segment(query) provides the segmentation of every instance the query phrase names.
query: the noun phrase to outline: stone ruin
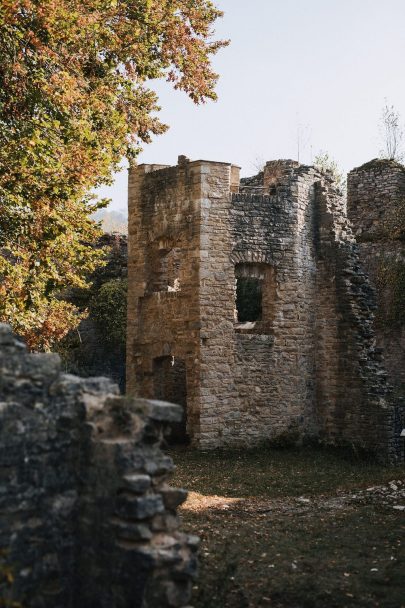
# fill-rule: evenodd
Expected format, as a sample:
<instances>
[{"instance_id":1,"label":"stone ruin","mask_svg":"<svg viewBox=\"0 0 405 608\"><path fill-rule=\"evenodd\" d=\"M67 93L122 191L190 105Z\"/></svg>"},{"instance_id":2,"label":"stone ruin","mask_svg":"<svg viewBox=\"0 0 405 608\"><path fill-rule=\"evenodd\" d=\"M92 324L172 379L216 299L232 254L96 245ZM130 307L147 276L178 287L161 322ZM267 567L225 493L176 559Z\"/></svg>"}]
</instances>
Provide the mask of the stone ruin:
<instances>
[{"instance_id":1,"label":"stone ruin","mask_svg":"<svg viewBox=\"0 0 405 608\"><path fill-rule=\"evenodd\" d=\"M205 448L257 445L279 440L315 440L335 445L352 446L373 452L385 463L399 460L403 409L397 399L404 387L404 328L403 309L392 325L374 323L375 292L363 267L376 287L380 309L389 310L396 291L380 278L386 269L397 268L404 262L405 169L389 161L374 161L349 173L347 206L330 175L292 161L269 161L257 177L239 180L239 168L226 163L180 159L177 167L142 165L130 171L128 362L128 385L134 396L121 397L117 387L105 378L82 378L62 373L59 357L51 354L30 354L7 326L0 324L0 606L30 608L178 608L187 605L196 571L198 538L181 533L176 508L185 500L186 492L168 485L173 463L160 449L170 423L174 428L174 438Z\"/></svg>"},{"instance_id":2,"label":"stone ruin","mask_svg":"<svg viewBox=\"0 0 405 608\"><path fill-rule=\"evenodd\" d=\"M180 533L176 507L185 500L186 492L167 485L174 464L159 448L168 423L179 421L182 412L177 405L118 396L118 387L105 378L84 379L61 373L59 356L51 354L29 354L7 325L0 325L0 606L14 608L175 608L189 604L192 580L196 571L196 553L198 538Z\"/></svg>"},{"instance_id":3,"label":"stone ruin","mask_svg":"<svg viewBox=\"0 0 405 608\"><path fill-rule=\"evenodd\" d=\"M405 395L405 167L394 161L376 159L350 172L348 176L348 216L353 225L361 262L377 291L378 308L374 327L378 346L384 354L384 365L389 375L389 379L397 395Z\"/></svg>"},{"instance_id":4,"label":"stone ruin","mask_svg":"<svg viewBox=\"0 0 405 608\"><path fill-rule=\"evenodd\" d=\"M181 155L177 166L141 165L129 169L129 220L127 370L127 388L133 395L170 400L183 406L183 423L177 426L176 438L202 448L251 446L291 439L297 442L312 440L334 445L351 446L375 453L381 461L396 461L400 452L400 431L399 408L393 399L374 330L375 293L362 266L363 249L359 249L346 212L346 202L329 173L288 160L267 162L263 171L253 178L239 179L239 168L226 162L191 161ZM358 175L355 171L349 180L349 194L360 188ZM351 214L357 204L352 197Z\"/></svg>"}]
</instances>

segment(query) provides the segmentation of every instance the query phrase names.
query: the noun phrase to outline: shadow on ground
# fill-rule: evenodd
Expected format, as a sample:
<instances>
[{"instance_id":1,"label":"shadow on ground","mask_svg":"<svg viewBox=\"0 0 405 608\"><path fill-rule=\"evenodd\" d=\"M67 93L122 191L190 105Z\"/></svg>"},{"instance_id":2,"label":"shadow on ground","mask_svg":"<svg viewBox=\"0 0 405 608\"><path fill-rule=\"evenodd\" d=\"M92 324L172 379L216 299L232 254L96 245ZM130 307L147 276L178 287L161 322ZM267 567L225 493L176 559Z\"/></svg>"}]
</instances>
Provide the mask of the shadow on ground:
<instances>
[{"instance_id":1,"label":"shadow on ground","mask_svg":"<svg viewBox=\"0 0 405 608\"><path fill-rule=\"evenodd\" d=\"M174 483L190 490L189 498L182 508L183 528L201 537L200 576L194 590L193 605L197 608L329 608L358 607L405 608L405 484L403 467L388 468L338 452L309 449L203 453L190 450L177 449L170 452L177 466Z\"/></svg>"}]
</instances>

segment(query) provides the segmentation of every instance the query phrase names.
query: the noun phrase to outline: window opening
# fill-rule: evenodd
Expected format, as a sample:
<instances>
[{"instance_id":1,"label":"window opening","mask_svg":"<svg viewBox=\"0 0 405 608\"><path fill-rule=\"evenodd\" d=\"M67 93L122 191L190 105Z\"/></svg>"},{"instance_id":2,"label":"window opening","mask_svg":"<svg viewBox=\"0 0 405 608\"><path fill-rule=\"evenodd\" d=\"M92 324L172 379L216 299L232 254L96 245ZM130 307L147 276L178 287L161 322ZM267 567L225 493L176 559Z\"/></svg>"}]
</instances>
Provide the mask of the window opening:
<instances>
[{"instance_id":1,"label":"window opening","mask_svg":"<svg viewBox=\"0 0 405 608\"><path fill-rule=\"evenodd\" d=\"M242 333L250 333L271 334L273 331L273 325L277 295L276 276L274 268L270 264L249 262L251 263L240 263L235 266L236 290L235 315L235 330Z\"/></svg>"},{"instance_id":2,"label":"window opening","mask_svg":"<svg viewBox=\"0 0 405 608\"><path fill-rule=\"evenodd\" d=\"M155 253L152 259L152 266L151 277L148 289L149 292L177 292L181 290L180 274L181 258L181 248L173 248L171 249L162 249Z\"/></svg>"},{"instance_id":3,"label":"window opening","mask_svg":"<svg viewBox=\"0 0 405 608\"><path fill-rule=\"evenodd\" d=\"M254 322L262 319L262 280L255 277L237 277L236 295L237 319L239 323Z\"/></svg>"}]
</instances>

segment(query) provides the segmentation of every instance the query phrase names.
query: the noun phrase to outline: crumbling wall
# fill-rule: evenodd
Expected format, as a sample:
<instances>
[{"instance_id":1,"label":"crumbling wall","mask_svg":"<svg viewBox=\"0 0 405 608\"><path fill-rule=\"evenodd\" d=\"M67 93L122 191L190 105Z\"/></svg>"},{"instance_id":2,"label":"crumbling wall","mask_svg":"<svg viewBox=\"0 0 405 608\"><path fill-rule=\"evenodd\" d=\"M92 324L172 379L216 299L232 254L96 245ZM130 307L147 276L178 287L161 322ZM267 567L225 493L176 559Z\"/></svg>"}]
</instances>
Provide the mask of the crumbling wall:
<instances>
[{"instance_id":1,"label":"crumbling wall","mask_svg":"<svg viewBox=\"0 0 405 608\"><path fill-rule=\"evenodd\" d=\"M320 434L326 441L339 445L345 444L376 453L381 460L394 462L400 454L400 442L397 416L398 411L392 398L390 387L387 383L387 373L382 362L381 350L377 347L373 327L374 312L376 307L375 292L362 266L357 245L340 196L331 180L324 179L316 184L316 245L317 251L316 296L316 374L317 390L316 403Z\"/></svg>"},{"instance_id":2,"label":"crumbling wall","mask_svg":"<svg viewBox=\"0 0 405 608\"><path fill-rule=\"evenodd\" d=\"M382 459L395 459L399 445L398 430L395 425L395 410L389 398L389 392L379 350L375 348L372 323L375 304L373 290L362 270L342 197L329 175L291 161L275 161L266 163L262 177L264 194L258 195L257 180L244 181L242 193L232 195L228 219L229 239L224 236L218 216L218 205L214 205L209 229L211 269L224 249L235 266L268 268L275 278L276 289L272 291L272 306L265 310L263 295L263 315L254 325L229 324L220 333L214 330L201 348L202 357L207 349L212 375L217 376L219 369L229 362L230 374L220 383L212 382L211 393L216 397L211 405L218 431L216 439L219 443L255 444L280 437L291 440L316 436L328 443L353 445L377 452ZM227 298L228 310L216 308L209 313L214 328L224 324L225 315L229 320L234 295ZM218 291L218 280L211 270L216 285L212 292L214 301L224 300L225 290ZM218 409L218 398L225 393L228 397L228 411L222 406ZM235 277L230 270L225 280L228 285L234 284ZM221 265L224 272L227 268L226 261Z\"/></svg>"},{"instance_id":3,"label":"crumbling wall","mask_svg":"<svg viewBox=\"0 0 405 608\"><path fill-rule=\"evenodd\" d=\"M160 451L160 444L168 424L179 421L182 412L178 406L156 401L135 400L118 396L118 388L105 378L82 379L61 373L59 357L48 354L29 354L7 325L0 325L0 475L2 482L0 498L0 537L1 573L0 596L2 605L29 608L72 608L179 607L187 604L196 567L196 539L180 533L176 508L187 496L183 490L171 488L167 483L174 463Z\"/></svg>"},{"instance_id":4,"label":"crumbling wall","mask_svg":"<svg viewBox=\"0 0 405 608\"><path fill-rule=\"evenodd\" d=\"M374 326L378 345L383 350L385 366L389 374L389 379L395 388L397 395L405 397L405 167L394 161L376 159L350 172L348 176L348 215L352 223L359 249L360 259L377 292L377 308Z\"/></svg>"}]
</instances>

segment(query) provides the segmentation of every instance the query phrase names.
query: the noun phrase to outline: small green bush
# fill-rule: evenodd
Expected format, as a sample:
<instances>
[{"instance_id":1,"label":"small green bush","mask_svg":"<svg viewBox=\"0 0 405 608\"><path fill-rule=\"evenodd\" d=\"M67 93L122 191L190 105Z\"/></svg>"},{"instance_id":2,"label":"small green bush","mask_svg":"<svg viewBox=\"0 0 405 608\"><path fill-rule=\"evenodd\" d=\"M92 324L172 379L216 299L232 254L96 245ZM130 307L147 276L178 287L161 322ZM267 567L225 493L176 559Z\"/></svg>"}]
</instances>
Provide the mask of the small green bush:
<instances>
[{"instance_id":1,"label":"small green bush","mask_svg":"<svg viewBox=\"0 0 405 608\"><path fill-rule=\"evenodd\" d=\"M101 337L106 344L116 346L124 346L126 341L127 290L127 279L112 279L102 285L91 300L89 305L90 315L94 318Z\"/></svg>"}]
</instances>

